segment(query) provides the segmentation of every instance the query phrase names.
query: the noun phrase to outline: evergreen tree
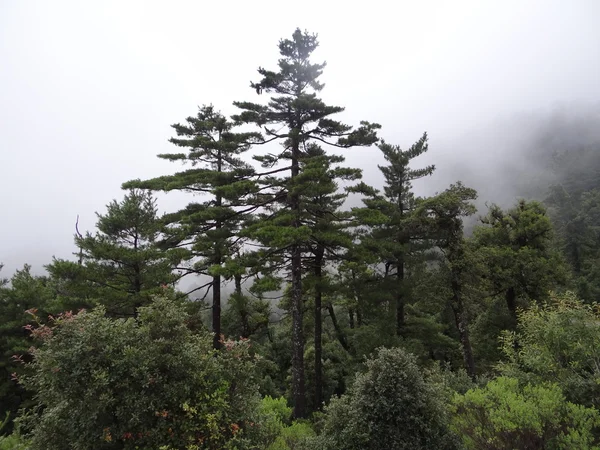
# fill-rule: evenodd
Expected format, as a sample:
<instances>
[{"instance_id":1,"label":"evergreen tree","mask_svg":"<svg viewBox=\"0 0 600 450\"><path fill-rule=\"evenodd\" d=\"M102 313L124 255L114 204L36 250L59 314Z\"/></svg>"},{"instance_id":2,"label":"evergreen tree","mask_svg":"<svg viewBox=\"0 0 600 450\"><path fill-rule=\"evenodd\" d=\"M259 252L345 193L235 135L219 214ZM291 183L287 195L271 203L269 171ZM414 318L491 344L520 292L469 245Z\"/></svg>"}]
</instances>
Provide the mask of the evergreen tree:
<instances>
[{"instance_id":1,"label":"evergreen tree","mask_svg":"<svg viewBox=\"0 0 600 450\"><path fill-rule=\"evenodd\" d=\"M86 305L101 304L105 306L108 314L115 316L136 316L138 308L148 304L154 296L176 280L171 271L179 256L175 253L164 252L156 246L160 235L160 228L156 201L150 193L133 188L120 203L115 200L108 204L106 214L98 214L97 232L75 237L76 244L80 249L80 264L70 261L56 260L46 267L51 276L57 283L58 294L69 301Z\"/></svg>"},{"instance_id":2,"label":"evergreen tree","mask_svg":"<svg viewBox=\"0 0 600 450\"><path fill-rule=\"evenodd\" d=\"M473 254L469 249L463 233L463 218L474 214L476 210L472 202L477 196L476 191L459 183L451 186L444 192L422 202L418 208L418 215L422 217L424 226L429 229L428 233L434 240L437 247L441 251L442 263L439 269L447 281L448 292L447 297L455 319L456 328L459 334L465 368L471 378L475 378L475 364L469 332L469 322L466 308L465 293L469 280L473 275Z\"/></svg>"},{"instance_id":3,"label":"evergreen tree","mask_svg":"<svg viewBox=\"0 0 600 450\"><path fill-rule=\"evenodd\" d=\"M239 157L250 148L252 142L260 138L259 133L237 133L233 131L236 125L211 106L203 106L195 117L188 117L185 124L172 124L178 137L169 139L171 143L186 150L182 153L159 154L159 158L187 164L192 167L181 172L144 181L136 180L125 183L123 187L136 187L158 191L179 191L202 195L205 201L189 203L184 209L168 215L164 218L166 239L161 243L164 248L180 249L182 257L190 264L180 268L184 275L193 274L211 277L211 281L202 286L212 290L212 325L215 349L220 347L221 331L221 291L222 277L231 278L241 268L236 265L232 273L226 265L241 247L238 231L247 214L253 207L239 209L246 206L245 196L253 190L254 182L250 179L255 171Z\"/></svg>"},{"instance_id":4,"label":"evergreen tree","mask_svg":"<svg viewBox=\"0 0 600 450\"><path fill-rule=\"evenodd\" d=\"M289 175L283 178L269 177L263 181L264 193L262 197L265 205L278 203L278 208L262 217L262 221L252 230L254 239L268 243L270 253L286 253L292 286L290 290L292 318L292 392L294 402L294 417L305 416L305 399L302 260L311 232L310 228L302 224L302 193L310 183L297 181L302 170L301 161L306 154L306 147L311 141L342 148L373 144L376 140L376 130L380 126L364 122L356 130L329 117L345 110L340 107L327 105L315 94L324 87L318 80L326 64L313 64L309 58L318 45L317 36L296 29L291 39L284 39L279 42L280 57L277 72L259 68L262 79L250 85L259 94L263 92L274 94L267 105L245 102L234 103L243 111L234 119L247 123L253 123L263 128L265 135L264 143L278 140L282 141L283 151L278 155L264 155L257 158L266 168L284 161L290 164L274 172L289 171Z\"/></svg>"},{"instance_id":5,"label":"evergreen tree","mask_svg":"<svg viewBox=\"0 0 600 450\"><path fill-rule=\"evenodd\" d=\"M549 290L566 282L566 271L562 259L553 246L553 232L552 225L543 205L534 201L528 202L521 200L516 207L506 211L495 205L491 206L487 215L482 218L483 225L474 230L475 241L479 252L485 260L488 268L487 278L491 285L492 292L504 296L507 308L516 322L517 310L520 301L522 306L526 306L528 301L542 301L547 298Z\"/></svg>"},{"instance_id":6,"label":"evergreen tree","mask_svg":"<svg viewBox=\"0 0 600 450\"><path fill-rule=\"evenodd\" d=\"M352 237L348 229L351 217L350 213L339 210L348 194L339 190L338 181L357 181L361 176L361 170L334 166L344 161L344 157L337 155L327 155L320 146L308 144L306 151L306 163L296 181L307 186L303 193L301 201L306 204L301 223L311 229L311 238L307 245L308 255L305 259L305 269L307 273L307 289L313 296L314 331L314 407L320 409L323 402L323 370L322 361L323 321L322 317L323 297L332 287L327 272L327 266L339 261L343 253L353 245Z\"/></svg>"},{"instance_id":7,"label":"evergreen tree","mask_svg":"<svg viewBox=\"0 0 600 450\"><path fill-rule=\"evenodd\" d=\"M394 305L397 335L401 335L405 324L405 306L407 299L408 283L405 282L407 265L420 249L423 238L422 231L415 224L411 217L416 205L416 199L412 190L412 182L432 174L435 167L430 165L420 169L411 169L410 162L428 150L427 134L425 133L416 143L407 150L402 150L400 147L383 142L378 146L389 164L385 166L378 166L384 177L385 184L383 194L375 190L367 189L367 197L364 201L367 211L362 211L363 215L378 212L378 215L372 215L371 223L372 229L370 237L371 247L381 258L380 262L386 265L384 279L395 279L392 288L395 293Z\"/></svg>"}]
</instances>

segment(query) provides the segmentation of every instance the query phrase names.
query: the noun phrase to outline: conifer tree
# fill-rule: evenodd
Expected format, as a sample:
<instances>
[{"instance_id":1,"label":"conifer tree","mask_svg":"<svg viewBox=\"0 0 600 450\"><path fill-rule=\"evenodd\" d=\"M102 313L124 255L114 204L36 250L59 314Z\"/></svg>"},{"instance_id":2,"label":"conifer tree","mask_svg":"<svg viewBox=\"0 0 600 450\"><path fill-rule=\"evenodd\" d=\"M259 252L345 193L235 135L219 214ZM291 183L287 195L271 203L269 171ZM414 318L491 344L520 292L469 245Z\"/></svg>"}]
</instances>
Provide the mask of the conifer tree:
<instances>
[{"instance_id":1,"label":"conifer tree","mask_svg":"<svg viewBox=\"0 0 600 450\"><path fill-rule=\"evenodd\" d=\"M308 284L313 297L314 327L314 391L314 407L318 409L322 407L323 399L322 336L323 330L322 312L324 296L332 285L326 272L327 266L339 261L343 253L353 245L352 236L349 229L351 213L339 210L348 194L339 189L338 183L358 180L361 176L361 170L335 166L345 161L345 157L338 155L327 155L319 145L308 144L306 154L306 163L297 179L298 183L305 183L307 187L303 192L301 200L306 205L303 212L302 224L311 228L311 237L307 247L308 253L305 264Z\"/></svg>"},{"instance_id":2,"label":"conifer tree","mask_svg":"<svg viewBox=\"0 0 600 450\"><path fill-rule=\"evenodd\" d=\"M491 285L491 291L504 296L508 310L516 323L518 303L529 300L542 301L547 298L549 291L557 285L564 284L566 280L566 268L563 260L553 246L553 228L544 206L538 202L520 200L515 208L504 211L496 205L491 206L487 215L482 218L482 225L473 230L478 250L484 256L488 269L487 278Z\"/></svg>"},{"instance_id":3,"label":"conifer tree","mask_svg":"<svg viewBox=\"0 0 600 450\"><path fill-rule=\"evenodd\" d=\"M84 236L75 235L75 241L80 250L79 256L81 264L57 259L46 267L56 284L59 296L64 302L91 305L99 303L105 306L109 314L116 316L135 316L139 307L147 305L155 294L163 291L164 287L174 282L172 268L178 256L172 253L164 252L156 246L160 235L160 227L156 201L150 193L132 188L120 203L115 200L108 204L106 214L97 214L98 220L96 225L98 230L95 234L88 233Z\"/></svg>"},{"instance_id":4,"label":"conifer tree","mask_svg":"<svg viewBox=\"0 0 600 450\"><path fill-rule=\"evenodd\" d=\"M425 133L416 143L407 150L402 150L400 146L381 142L379 147L388 165L378 166L384 177L385 184L382 193L373 189L362 187L367 196L364 200L365 210L356 209L355 212L364 219L367 214L371 216L368 222L373 229L367 238L371 244L371 249L381 256L381 263L385 264L385 280L394 279L392 286L394 293L396 334L401 335L405 322L405 306L407 298L406 268L410 258L417 252L424 237L421 230L412 220L411 215L416 205L416 199L412 190L412 182L432 174L436 166L431 165L418 169L412 169L410 165L412 160L428 150L427 134Z\"/></svg>"},{"instance_id":5,"label":"conifer tree","mask_svg":"<svg viewBox=\"0 0 600 450\"><path fill-rule=\"evenodd\" d=\"M266 105L248 102L235 102L242 112L233 119L261 127L265 135L264 143L278 140L282 143L283 151L277 155L267 154L256 158L267 168L285 162L286 166L273 170L274 174L288 171L288 176L280 178L273 176L263 180L262 204L277 206L263 216L261 222L251 230L253 238L268 244L270 254L286 254L285 262L290 271L292 326L292 394L294 402L294 416L299 418L305 416L305 398L302 261L311 232L310 228L302 223L302 194L310 183L297 181L302 170L301 161L306 154L306 146L311 142L343 148L370 145L377 141L376 132L380 125L362 122L360 127L355 129L331 118L334 114L342 112L345 108L327 105L316 95L324 86L318 81L326 64L312 64L310 57L318 45L317 36L297 29L291 39L282 39L279 44L280 57L277 72L259 68L260 81L251 83L251 87L259 94L263 92L272 95Z\"/></svg>"},{"instance_id":6,"label":"conifer tree","mask_svg":"<svg viewBox=\"0 0 600 450\"><path fill-rule=\"evenodd\" d=\"M189 263L180 269L184 275L193 274L211 277L210 281L200 288L212 289L212 325L215 349L220 347L221 329L221 291L222 277L230 278L234 275L228 271L227 263L241 247L238 230L252 207L246 208L245 196L253 190L254 182L250 179L255 170L240 158L241 154L250 149L252 142L261 138L259 133L234 133L235 124L211 106L202 106L195 117L188 117L185 124L172 124L178 136L169 141L186 151L181 153L158 154L159 158L187 164L191 167L181 172L144 181L136 180L125 183L123 187L136 187L157 191L179 191L202 195L202 202L191 202L182 210L166 215L164 219L166 239L161 243L165 248L180 249L182 258Z\"/></svg>"},{"instance_id":7,"label":"conifer tree","mask_svg":"<svg viewBox=\"0 0 600 450\"><path fill-rule=\"evenodd\" d=\"M443 276L447 281L448 292L447 296L449 305L453 313L461 345L465 369L471 378L475 378L475 365L469 330L469 323L465 299L467 286L472 275L473 255L464 237L463 226L463 218L473 214L477 211L472 203L477 197L476 191L458 182L439 194L420 203L415 213L420 219L424 227L428 229L428 234L442 254L440 270Z\"/></svg>"}]
</instances>

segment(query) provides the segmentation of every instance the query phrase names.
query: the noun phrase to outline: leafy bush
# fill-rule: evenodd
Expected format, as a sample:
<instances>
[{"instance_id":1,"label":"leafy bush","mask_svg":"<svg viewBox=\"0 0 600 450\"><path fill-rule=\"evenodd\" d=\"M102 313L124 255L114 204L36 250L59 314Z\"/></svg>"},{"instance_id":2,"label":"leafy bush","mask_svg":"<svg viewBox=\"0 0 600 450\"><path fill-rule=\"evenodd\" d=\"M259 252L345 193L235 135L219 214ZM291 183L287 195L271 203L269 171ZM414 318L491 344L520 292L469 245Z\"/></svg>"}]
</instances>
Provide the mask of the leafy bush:
<instances>
[{"instance_id":1,"label":"leafy bush","mask_svg":"<svg viewBox=\"0 0 600 450\"><path fill-rule=\"evenodd\" d=\"M64 315L56 319L53 326L41 326L32 332L43 341L41 345L32 351L31 374L20 381L36 392L37 408L19 420L23 427L29 427L33 449L55 450L71 448L118 449L151 448L204 449L253 448L250 441L257 435L255 419L259 399L254 380L254 363L248 354L248 344L244 341L226 341L221 352L213 351L211 334L195 334L186 327L187 316L182 307L165 300L157 300L150 307L140 308L140 319L108 319L103 309Z\"/></svg>"},{"instance_id":2,"label":"leafy bush","mask_svg":"<svg viewBox=\"0 0 600 450\"><path fill-rule=\"evenodd\" d=\"M267 396L262 399L259 411L261 419L259 426L261 430L260 436L262 445L260 448L265 448L268 450L300 450L304 444L307 438L314 437L315 434L312 428L308 423L299 421L291 422L292 408L288 406L284 397L274 398Z\"/></svg>"},{"instance_id":3,"label":"leafy bush","mask_svg":"<svg viewBox=\"0 0 600 450\"><path fill-rule=\"evenodd\" d=\"M26 442L21 438L22 437L15 432L7 436L0 435L0 450L27 450L28 447ZM4 430L9 423L10 415L6 414L5 420L0 421L0 433Z\"/></svg>"},{"instance_id":4,"label":"leafy bush","mask_svg":"<svg viewBox=\"0 0 600 450\"><path fill-rule=\"evenodd\" d=\"M0 436L0 450L27 450L30 448L27 443L27 442L22 439L18 434L12 434L8 436Z\"/></svg>"},{"instance_id":5,"label":"leafy bush","mask_svg":"<svg viewBox=\"0 0 600 450\"><path fill-rule=\"evenodd\" d=\"M280 435L276 439L266 450L298 450L311 448L309 445L307 448L307 439L316 436L311 426L305 422L295 421L289 426L283 428Z\"/></svg>"},{"instance_id":6,"label":"leafy bush","mask_svg":"<svg viewBox=\"0 0 600 450\"><path fill-rule=\"evenodd\" d=\"M384 449L393 450L446 449L455 448L454 438L449 434L447 411L442 399L444 398L437 385L425 380L414 356L399 348L390 349L380 348L372 359L368 360L366 373L357 376L353 385L345 395L332 401L326 409L327 415L324 420L323 433L313 441L313 448L340 450Z\"/></svg>"},{"instance_id":7,"label":"leafy bush","mask_svg":"<svg viewBox=\"0 0 600 450\"><path fill-rule=\"evenodd\" d=\"M523 383L538 384L544 382L557 382L569 401L588 406L600 407L600 311L597 305L587 305L578 300L572 292L561 295L553 295L551 302L520 312L517 333L505 332L502 348L507 360L497 366L504 376L517 378Z\"/></svg>"},{"instance_id":8,"label":"leafy bush","mask_svg":"<svg viewBox=\"0 0 600 450\"><path fill-rule=\"evenodd\" d=\"M500 377L488 383L485 388L472 389L463 395L456 394L453 406L452 428L463 440L466 449L487 450L555 449L586 450L594 448L593 427L600 425L600 416L597 410L567 402L558 386L554 384L532 385L520 386L518 380L506 377Z\"/></svg>"}]
</instances>

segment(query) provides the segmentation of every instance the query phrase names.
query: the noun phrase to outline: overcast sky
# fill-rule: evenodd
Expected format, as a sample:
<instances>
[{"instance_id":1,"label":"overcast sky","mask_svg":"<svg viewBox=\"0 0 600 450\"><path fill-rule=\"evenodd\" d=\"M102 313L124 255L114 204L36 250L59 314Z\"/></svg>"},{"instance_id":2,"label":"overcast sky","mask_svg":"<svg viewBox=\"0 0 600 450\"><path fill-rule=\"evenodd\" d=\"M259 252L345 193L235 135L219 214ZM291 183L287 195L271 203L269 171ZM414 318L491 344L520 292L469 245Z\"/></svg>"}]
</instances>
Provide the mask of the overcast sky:
<instances>
[{"instance_id":1,"label":"overcast sky","mask_svg":"<svg viewBox=\"0 0 600 450\"><path fill-rule=\"evenodd\" d=\"M276 43L299 27L319 34L321 45L314 59L326 60L324 100L347 108L342 118L353 125L362 119L381 123L385 140L407 146L428 130L431 150L423 164L432 161L438 165L440 179L450 180L467 161L481 189L490 188L492 171L510 164L532 143L530 124L549 117L561 125L584 121L593 135L600 127L600 6L599 0L427 1L378 1L360 2L323 1L130 1L0 0L0 261L6 262L5 276L28 261L38 270L53 257L71 257L75 217L81 215L81 229L94 229L96 211L103 211L105 203L122 196L120 185L126 180L170 173L180 167L157 159L155 154L170 151L171 124L196 113L198 105L212 103L228 115L236 111L231 105L234 100L261 100L249 87L259 65L274 68L278 56ZM367 181L378 185L378 149L350 151L349 163L364 168ZM161 211L170 210L178 201L167 196L160 204Z\"/></svg>"}]
</instances>

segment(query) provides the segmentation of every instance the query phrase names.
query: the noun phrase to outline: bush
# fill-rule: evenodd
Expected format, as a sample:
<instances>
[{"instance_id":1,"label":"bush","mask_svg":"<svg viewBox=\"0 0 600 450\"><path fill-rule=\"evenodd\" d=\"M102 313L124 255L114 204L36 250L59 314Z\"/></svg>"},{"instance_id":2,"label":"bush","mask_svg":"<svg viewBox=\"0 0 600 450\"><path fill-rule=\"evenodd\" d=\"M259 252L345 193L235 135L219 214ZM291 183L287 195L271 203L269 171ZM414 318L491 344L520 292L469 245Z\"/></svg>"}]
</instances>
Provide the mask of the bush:
<instances>
[{"instance_id":1,"label":"bush","mask_svg":"<svg viewBox=\"0 0 600 450\"><path fill-rule=\"evenodd\" d=\"M399 348L390 349L380 348L372 359L368 360L366 373L357 375L354 384L345 395L332 401L326 409L326 415L321 436L313 441L313 448L343 450L386 449L390 450L449 449L455 447L454 438L449 434L447 411L443 401L444 395L439 390L438 386L425 380L414 356Z\"/></svg>"},{"instance_id":2,"label":"bush","mask_svg":"<svg viewBox=\"0 0 600 450\"><path fill-rule=\"evenodd\" d=\"M556 384L530 385L520 386L518 380L512 378L500 377L488 383L486 387L470 390L463 395L456 394L453 406L452 428L463 440L466 449L487 450L520 449L550 449L588 450L594 448L592 429L600 424L600 414L594 409L566 402L560 389Z\"/></svg>"},{"instance_id":3,"label":"bush","mask_svg":"<svg viewBox=\"0 0 600 450\"><path fill-rule=\"evenodd\" d=\"M267 395L261 402L260 411L261 421L260 425L261 429L262 446L259 448L265 448L268 450L300 450L307 439L314 436L315 434L311 426L305 422L291 422L292 408L288 406L286 400L282 397L274 399Z\"/></svg>"},{"instance_id":4,"label":"bush","mask_svg":"<svg viewBox=\"0 0 600 450\"><path fill-rule=\"evenodd\" d=\"M307 439L314 437L315 434L312 428L308 423L296 421L289 426L282 429L281 433L271 445L266 450L299 450L312 448L311 446L307 446Z\"/></svg>"},{"instance_id":5,"label":"bush","mask_svg":"<svg viewBox=\"0 0 600 450\"><path fill-rule=\"evenodd\" d=\"M67 448L119 449L149 448L206 449L253 448L251 440L257 434L255 420L259 404L254 372L254 363L248 354L248 342L225 342L223 351L217 352L212 349L212 337L209 333L195 334L184 325L188 318L182 307L165 300L158 300L148 307L140 308L140 319L108 319L103 309L64 315L56 319L52 327L42 326L32 332L43 341L41 345L32 351L31 374L21 380L26 387L36 392L37 407L20 420L21 425L30 430L31 449L60 450Z\"/></svg>"},{"instance_id":6,"label":"bush","mask_svg":"<svg viewBox=\"0 0 600 450\"><path fill-rule=\"evenodd\" d=\"M541 306L535 305L519 314L519 325L516 333L505 332L502 349L507 359L497 366L503 375L519 379L523 383L539 384L545 382L556 382L571 402L587 406L600 407L600 311L597 305L585 305L571 293L552 296L552 301Z\"/></svg>"},{"instance_id":7,"label":"bush","mask_svg":"<svg viewBox=\"0 0 600 450\"><path fill-rule=\"evenodd\" d=\"M11 435L5 436L0 435L0 450L27 450L28 448L27 443L14 431ZM4 430L9 422L10 416L11 415L7 414L4 420L0 422L0 433Z\"/></svg>"},{"instance_id":8,"label":"bush","mask_svg":"<svg viewBox=\"0 0 600 450\"><path fill-rule=\"evenodd\" d=\"M0 450L27 450L30 448L26 442L17 434L13 434L8 436L0 436Z\"/></svg>"}]
</instances>

